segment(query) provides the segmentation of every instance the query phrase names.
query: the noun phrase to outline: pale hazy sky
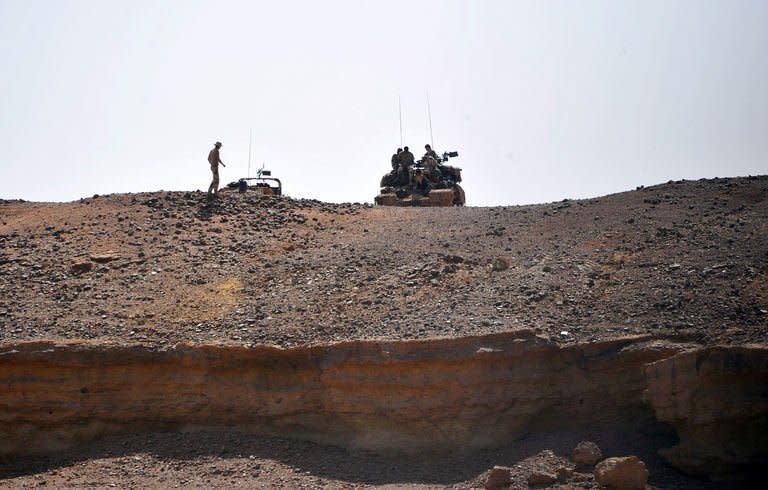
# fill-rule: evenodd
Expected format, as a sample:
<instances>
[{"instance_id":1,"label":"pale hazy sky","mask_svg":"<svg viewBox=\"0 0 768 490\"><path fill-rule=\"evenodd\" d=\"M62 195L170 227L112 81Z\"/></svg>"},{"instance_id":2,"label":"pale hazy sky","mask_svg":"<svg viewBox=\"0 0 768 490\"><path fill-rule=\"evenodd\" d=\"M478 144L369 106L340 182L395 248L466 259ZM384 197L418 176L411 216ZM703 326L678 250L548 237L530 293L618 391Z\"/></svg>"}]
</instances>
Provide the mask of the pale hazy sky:
<instances>
[{"instance_id":1,"label":"pale hazy sky","mask_svg":"<svg viewBox=\"0 0 768 490\"><path fill-rule=\"evenodd\" d=\"M520 204L593 196L676 179L768 173L768 0L516 1L136 1L0 0L0 198L53 201L72 200L97 193L206 189L211 178L206 157L214 141L222 140L223 184L247 174L249 130L253 131L253 168L262 162L282 179L287 195L333 201L372 202L393 151L399 146L398 97L402 99L404 140L419 157L429 139L426 97L429 92L436 150L459 150L468 205Z\"/></svg>"}]
</instances>

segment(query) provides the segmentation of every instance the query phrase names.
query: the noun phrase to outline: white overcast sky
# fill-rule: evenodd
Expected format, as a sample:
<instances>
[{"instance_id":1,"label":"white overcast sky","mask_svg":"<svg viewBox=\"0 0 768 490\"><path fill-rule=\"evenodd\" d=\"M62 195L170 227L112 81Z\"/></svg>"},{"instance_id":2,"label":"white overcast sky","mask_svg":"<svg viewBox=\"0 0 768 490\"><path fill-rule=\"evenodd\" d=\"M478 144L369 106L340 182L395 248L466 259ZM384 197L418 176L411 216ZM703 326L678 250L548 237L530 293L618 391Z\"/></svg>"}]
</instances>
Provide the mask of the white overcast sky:
<instances>
[{"instance_id":1,"label":"white overcast sky","mask_svg":"<svg viewBox=\"0 0 768 490\"><path fill-rule=\"evenodd\" d=\"M435 149L459 151L468 205L505 205L595 196L669 180L768 173L768 0L556 1L234 1L0 0L0 198L63 202L98 193L206 189L211 177L206 158L214 140L222 140L223 184L247 174L249 131L253 130L253 168L263 162L283 181L286 195L338 202L372 202L393 151L399 146L398 97L402 100L404 142L420 157L428 140L427 93L430 97Z\"/></svg>"}]
</instances>

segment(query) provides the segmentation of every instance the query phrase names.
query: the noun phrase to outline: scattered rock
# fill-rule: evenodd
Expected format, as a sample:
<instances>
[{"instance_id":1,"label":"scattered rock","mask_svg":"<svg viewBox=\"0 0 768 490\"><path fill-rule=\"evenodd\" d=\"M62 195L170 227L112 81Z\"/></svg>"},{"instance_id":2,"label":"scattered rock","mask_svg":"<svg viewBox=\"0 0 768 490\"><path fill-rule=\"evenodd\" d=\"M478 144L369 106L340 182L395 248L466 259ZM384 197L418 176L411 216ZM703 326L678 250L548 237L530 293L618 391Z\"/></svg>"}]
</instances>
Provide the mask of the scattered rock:
<instances>
[{"instance_id":1,"label":"scattered rock","mask_svg":"<svg viewBox=\"0 0 768 490\"><path fill-rule=\"evenodd\" d=\"M602 459L602 452L595 442L587 441L582 441L577 444L572 453L572 460L579 465L592 466Z\"/></svg>"},{"instance_id":2,"label":"scattered rock","mask_svg":"<svg viewBox=\"0 0 768 490\"><path fill-rule=\"evenodd\" d=\"M530 474L528 478L528 485L545 485L553 483L557 481L558 479L557 475L549 472L537 470Z\"/></svg>"},{"instance_id":3,"label":"scattered rock","mask_svg":"<svg viewBox=\"0 0 768 490\"><path fill-rule=\"evenodd\" d=\"M90 256L90 260L97 263L104 263L117 260L121 258L118 252L112 250L101 253L93 254Z\"/></svg>"},{"instance_id":4,"label":"scattered rock","mask_svg":"<svg viewBox=\"0 0 768 490\"><path fill-rule=\"evenodd\" d=\"M93 268L93 263L88 261L84 261L82 262L78 262L74 264L70 267L70 272L75 275L83 274L92 270Z\"/></svg>"},{"instance_id":5,"label":"scattered rock","mask_svg":"<svg viewBox=\"0 0 768 490\"><path fill-rule=\"evenodd\" d=\"M643 461L635 456L629 456L625 457L616 457L608 458L600 463L595 467L594 474L595 480L601 485L608 487L609 489L624 490L644 489L646 485L649 474Z\"/></svg>"},{"instance_id":6,"label":"scattered rock","mask_svg":"<svg viewBox=\"0 0 768 490\"><path fill-rule=\"evenodd\" d=\"M494 466L486 480L483 486L487 489L493 489L507 487L511 482L511 468L500 466Z\"/></svg>"},{"instance_id":7,"label":"scattered rock","mask_svg":"<svg viewBox=\"0 0 768 490\"><path fill-rule=\"evenodd\" d=\"M491 267L494 272L498 272L506 270L509 268L509 264L507 260L501 257L497 257L491 262Z\"/></svg>"},{"instance_id":8,"label":"scattered rock","mask_svg":"<svg viewBox=\"0 0 768 490\"><path fill-rule=\"evenodd\" d=\"M453 264L458 264L464 262L464 258L460 256L456 255L447 255L443 257L443 259L446 263Z\"/></svg>"}]
</instances>

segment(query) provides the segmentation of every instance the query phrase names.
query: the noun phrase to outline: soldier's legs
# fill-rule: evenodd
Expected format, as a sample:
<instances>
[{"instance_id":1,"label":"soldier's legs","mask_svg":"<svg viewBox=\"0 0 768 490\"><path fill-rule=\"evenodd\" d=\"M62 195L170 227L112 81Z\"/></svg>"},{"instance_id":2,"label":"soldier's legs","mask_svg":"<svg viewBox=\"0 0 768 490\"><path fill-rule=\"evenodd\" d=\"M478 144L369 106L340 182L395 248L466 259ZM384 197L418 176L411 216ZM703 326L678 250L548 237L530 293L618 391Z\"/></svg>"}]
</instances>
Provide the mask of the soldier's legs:
<instances>
[{"instance_id":1,"label":"soldier's legs","mask_svg":"<svg viewBox=\"0 0 768 490\"><path fill-rule=\"evenodd\" d=\"M219 180L218 168L216 168L212 167L213 180L212 181L210 185L208 190L208 194L214 193L212 194L217 195L218 192Z\"/></svg>"}]
</instances>

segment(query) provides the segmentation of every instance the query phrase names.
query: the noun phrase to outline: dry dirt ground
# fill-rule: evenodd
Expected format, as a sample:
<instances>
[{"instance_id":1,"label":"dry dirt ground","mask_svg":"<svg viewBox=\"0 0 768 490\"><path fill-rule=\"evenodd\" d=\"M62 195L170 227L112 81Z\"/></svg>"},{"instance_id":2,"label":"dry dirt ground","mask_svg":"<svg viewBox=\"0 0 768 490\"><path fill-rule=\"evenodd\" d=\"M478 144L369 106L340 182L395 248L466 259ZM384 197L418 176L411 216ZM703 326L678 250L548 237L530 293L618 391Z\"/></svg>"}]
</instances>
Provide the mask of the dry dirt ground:
<instances>
[{"instance_id":1,"label":"dry dirt ground","mask_svg":"<svg viewBox=\"0 0 768 490\"><path fill-rule=\"evenodd\" d=\"M640 333L710 344L768 343L768 176L755 177L674 182L598 198L537 205L487 208L381 208L358 204L337 204L226 192L212 204L199 192L170 192L101 196L63 204L0 201L0 344L33 340L81 341L142 345L163 350L178 343L273 344L285 347L353 339L396 339L470 335L529 328L558 342L581 342ZM365 486L468 487L481 485L484 472L494 465L521 465L513 484L525 489L525 465L544 465L556 455L538 452L548 448L563 457L583 435L545 435L488 453L450 457L400 458L355 454L301 442L233 434L152 434L103 440L69 453L0 464L0 486L149 487L262 487L349 488ZM651 466L651 483L662 488L703 488L704 482L688 479L664 466L650 448L659 446L653 441L627 441L615 434L594 435L606 455L621 455L629 446ZM589 489L595 485L589 473L576 473L568 485Z\"/></svg>"},{"instance_id":2,"label":"dry dirt ground","mask_svg":"<svg viewBox=\"0 0 768 490\"><path fill-rule=\"evenodd\" d=\"M599 441L604 456L626 455L625 451L628 446L645 462L651 474L649 482L651 488L689 489L728 489L749 488L734 480L713 482L687 477L664 465L652 448L659 443L648 436L639 441L636 432L628 428L624 431L614 429L604 433L563 433L539 435L499 449L466 454L420 455L416 457L400 457L346 452L342 449L303 442L233 433L159 433L107 438L60 455L29 458L0 466L0 487L25 488L263 488L343 489L364 488L462 489L481 488L494 464L512 467L511 489L529 489L528 478L533 471L551 471L562 466L576 469L566 482L536 488L563 489L598 489L590 468L575 468L567 457L583 435Z\"/></svg>"}]
</instances>

